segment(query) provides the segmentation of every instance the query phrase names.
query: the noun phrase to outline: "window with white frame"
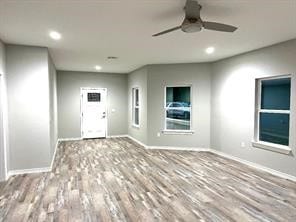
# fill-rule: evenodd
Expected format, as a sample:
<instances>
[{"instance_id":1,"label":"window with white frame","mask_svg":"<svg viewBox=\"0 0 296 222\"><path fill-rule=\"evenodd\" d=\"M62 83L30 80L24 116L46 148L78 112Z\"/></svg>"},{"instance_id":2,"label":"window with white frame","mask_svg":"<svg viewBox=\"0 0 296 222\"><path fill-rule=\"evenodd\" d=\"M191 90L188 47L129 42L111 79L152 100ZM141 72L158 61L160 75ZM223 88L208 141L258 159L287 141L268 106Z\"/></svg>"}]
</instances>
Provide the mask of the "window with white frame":
<instances>
[{"instance_id":1,"label":"window with white frame","mask_svg":"<svg viewBox=\"0 0 296 222\"><path fill-rule=\"evenodd\" d=\"M139 97L139 88L133 88L132 91L132 120L133 126L139 127L139 114L140 110Z\"/></svg>"},{"instance_id":2,"label":"window with white frame","mask_svg":"<svg viewBox=\"0 0 296 222\"><path fill-rule=\"evenodd\" d=\"M284 77L279 77L260 79L257 80L257 101L256 124L256 133L255 137L256 142L262 142L272 144L285 146L289 146L289 139L290 117L290 108L291 86L291 80L290 76L282 76Z\"/></svg>"},{"instance_id":3,"label":"window with white frame","mask_svg":"<svg viewBox=\"0 0 296 222\"><path fill-rule=\"evenodd\" d=\"M165 130L168 131L187 131L191 130L191 86L169 86L165 88Z\"/></svg>"}]
</instances>

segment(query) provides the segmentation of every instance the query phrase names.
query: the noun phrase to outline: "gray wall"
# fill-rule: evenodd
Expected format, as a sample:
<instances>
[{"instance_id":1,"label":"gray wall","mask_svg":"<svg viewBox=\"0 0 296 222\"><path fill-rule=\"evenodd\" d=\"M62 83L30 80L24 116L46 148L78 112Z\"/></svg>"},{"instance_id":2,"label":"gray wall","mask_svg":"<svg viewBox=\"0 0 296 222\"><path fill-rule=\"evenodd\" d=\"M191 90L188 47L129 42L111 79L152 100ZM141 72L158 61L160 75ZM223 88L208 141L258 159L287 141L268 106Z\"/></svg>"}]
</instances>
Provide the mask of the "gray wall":
<instances>
[{"instance_id":1,"label":"gray wall","mask_svg":"<svg viewBox=\"0 0 296 222\"><path fill-rule=\"evenodd\" d=\"M148 65L127 75L120 74L58 71L57 76L57 86L55 86L55 70L46 48L9 45L6 48L6 69L7 79L9 122L9 170L48 167L50 163L58 133L59 138L69 138L80 137L80 87L100 87L108 89L108 135L120 135L129 134L144 143L151 146L209 147L240 158L253 162L296 176L296 162L295 158L296 136L296 117L294 108L291 113L291 146L293 151L290 156L252 147L251 142L253 138L254 126L255 91L255 78L284 74L293 74L293 81L291 106L295 107L296 95L296 65L295 61L296 49L296 39L210 64ZM165 113L164 108L164 86L169 85L188 85L192 85L192 115L194 135L173 135L163 134ZM139 87L141 108L140 117L140 129L131 127L131 87ZM3 47L0 43L0 69L3 68ZM55 87L58 91L58 110L55 106L56 102ZM246 143L246 148L241 147L242 142ZM58 115L58 130L56 126ZM115 112L110 111L115 108Z\"/></svg>"},{"instance_id":2,"label":"gray wall","mask_svg":"<svg viewBox=\"0 0 296 222\"><path fill-rule=\"evenodd\" d=\"M295 60L296 52L296 40L292 40L287 42L279 44L213 63L212 87L212 100L211 105L212 109L211 116L211 148L216 149L228 154L250 161L296 176L296 160L294 156L296 147L295 138L296 134L295 129L295 103L296 99L295 84L296 64ZM291 107L293 107L291 115L291 137L290 141L293 151L292 155L287 155L252 147L250 142L253 140L254 128L255 90L255 78L268 76L281 75L283 74L292 74L294 84L292 90ZM241 147L241 142L246 143L246 148Z\"/></svg>"},{"instance_id":3,"label":"gray wall","mask_svg":"<svg viewBox=\"0 0 296 222\"><path fill-rule=\"evenodd\" d=\"M127 92L128 100L128 133L129 135L145 144L147 144L147 138L148 134L147 125L147 75L148 73L147 66L145 66L133 72L128 75L128 94ZM139 124L139 128L132 126L132 88L133 88L138 86L139 90L140 114L139 115L140 120Z\"/></svg>"},{"instance_id":4,"label":"gray wall","mask_svg":"<svg viewBox=\"0 0 296 222\"><path fill-rule=\"evenodd\" d=\"M210 148L210 111L211 89L210 90L211 82L211 72L210 65L206 64L175 64L171 65L149 65L148 68L148 144L146 145L155 146L193 147L206 148ZM191 100L192 104L192 126L193 134L184 135L178 134L179 135L166 134L160 133L165 129L164 128L165 113L164 108L164 90L167 85L171 86L178 85L192 85L192 96ZM157 133L161 134L158 138Z\"/></svg>"},{"instance_id":5,"label":"gray wall","mask_svg":"<svg viewBox=\"0 0 296 222\"><path fill-rule=\"evenodd\" d=\"M56 69L50 55L48 54L48 62L49 82L49 97L50 117L50 157L53 158L53 156L56 146L58 138L58 131L57 112L57 94L56 75Z\"/></svg>"},{"instance_id":6,"label":"gray wall","mask_svg":"<svg viewBox=\"0 0 296 222\"><path fill-rule=\"evenodd\" d=\"M4 180L5 178L6 173L5 164L5 151L4 151L6 143L5 142L5 132L7 129L5 122L5 109L7 104L6 103L6 91L5 76L6 78L5 71L5 44L0 41L0 181Z\"/></svg>"},{"instance_id":7,"label":"gray wall","mask_svg":"<svg viewBox=\"0 0 296 222\"><path fill-rule=\"evenodd\" d=\"M51 161L50 154L49 99L49 87L48 64L48 53L47 48L12 45L7 45L6 50L7 87L8 101L8 114L9 136L9 170L27 169L34 168L48 167Z\"/></svg>"},{"instance_id":8,"label":"gray wall","mask_svg":"<svg viewBox=\"0 0 296 222\"><path fill-rule=\"evenodd\" d=\"M107 88L108 110L108 136L127 134L127 98L126 94L127 90L127 75L122 74L100 73L81 72L63 71L58 71L57 74L58 107L58 126L59 138L77 138L81 137L80 122L80 87ZM110 111L115 108L115 112Z\"/></svg>"}]
</instances>

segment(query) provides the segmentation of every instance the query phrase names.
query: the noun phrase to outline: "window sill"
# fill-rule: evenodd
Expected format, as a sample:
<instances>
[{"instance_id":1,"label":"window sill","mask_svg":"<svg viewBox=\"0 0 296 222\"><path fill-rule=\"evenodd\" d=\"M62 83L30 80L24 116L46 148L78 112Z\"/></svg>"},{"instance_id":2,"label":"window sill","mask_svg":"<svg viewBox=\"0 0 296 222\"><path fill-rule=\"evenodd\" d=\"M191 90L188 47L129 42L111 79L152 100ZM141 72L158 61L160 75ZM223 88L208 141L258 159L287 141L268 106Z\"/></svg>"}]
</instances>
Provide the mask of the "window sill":
<instances>
[{"instance_id":1,"label":"window sill","mask_svg":"<svg viewBox=\"0 0 296 222\"><path fill-rule=\"evenodd\" d=\"M189 135L194 134L194 131L192 130L163 130L162 133L165 134L180 135Z\"/></svg>"},{"instance_id":2,"label":"window sill","mask_svg":"<svg viewBox=\"0 0 296 222\"><path fill-rule=\"evenodd\" d=\"M134 125L133 123L132 127L135 128L139 129L140 127L140 125Z\"/></svg>"},{"instance_id":3,"label":"window sill","mask_svg":"<svg viewBox=\"0 0 296 222\"><path fill-rule=\"evenodd\" d=\"M264 149L280 153L285 154L289 154L291 152L291 148L287 146L276 144L260 141L256 142L257 141L253 141L252 144L255 147Z\"/></svg>"}]
</instances>

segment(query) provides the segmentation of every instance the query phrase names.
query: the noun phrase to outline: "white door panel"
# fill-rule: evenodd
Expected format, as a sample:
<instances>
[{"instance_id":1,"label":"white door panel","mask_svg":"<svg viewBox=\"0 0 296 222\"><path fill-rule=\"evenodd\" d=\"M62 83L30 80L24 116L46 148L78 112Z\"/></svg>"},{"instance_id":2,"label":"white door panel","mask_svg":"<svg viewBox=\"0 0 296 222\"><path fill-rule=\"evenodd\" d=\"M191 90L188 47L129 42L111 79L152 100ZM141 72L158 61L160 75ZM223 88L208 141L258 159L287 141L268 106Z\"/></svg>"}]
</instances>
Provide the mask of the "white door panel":
<instances>
[{"instance_id":1,"label":"white door panel","mask_svg":"<svg viewBox=\"0 0 296 222\"><path fill-rule=\"evenodd\" d=\"M82 111L81 116L82 138L97 138L106 137L107 119L107 112L106 107L107 103L106 99L107 95L107 89L82 89L81 110Z\"/></svg>"}]
</instances>

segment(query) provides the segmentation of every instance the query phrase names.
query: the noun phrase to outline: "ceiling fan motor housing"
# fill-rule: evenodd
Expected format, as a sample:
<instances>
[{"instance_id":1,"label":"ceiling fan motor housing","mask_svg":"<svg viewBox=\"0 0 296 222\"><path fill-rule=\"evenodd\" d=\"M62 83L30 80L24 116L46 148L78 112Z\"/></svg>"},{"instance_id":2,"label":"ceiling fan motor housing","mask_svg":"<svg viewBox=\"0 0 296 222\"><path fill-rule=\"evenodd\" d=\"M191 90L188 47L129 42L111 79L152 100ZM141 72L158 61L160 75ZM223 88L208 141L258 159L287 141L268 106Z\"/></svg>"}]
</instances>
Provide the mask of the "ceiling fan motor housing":
<instances>
[{"instance_id":1,"label":"ceiling fan motor housing","mask_svg":"<svg viewBox=\"0 0 296 222\"><path fill-rule=\"evenodd\" d=\"M183 22L181 27L182 31L188 33L192 33L201 31L202 27L202 21L199 19L194 18L190 19L191 18L185 18Z\"/></svg>"},{"instance_id":2,"label":"ceiling fan motor housing","mask_svg":"<svg viewBox=\"0 0 296 222\"><path fill-rule=\"evenodd\" d=\"M186 0L186 4L184 8L185 12L185 18L182 23L181 26L177 26L158 33L153 35L154 36L158 36L172 32L181 29L183 32L188 33L193 33L198 32L204 29L223 32L234 32L237 28L237 27L230 25L225 24L216 22L204 21L200 18L200 12L202 8L202 6L198 4L198 0Z\"/></svg>"}]
</instances>

